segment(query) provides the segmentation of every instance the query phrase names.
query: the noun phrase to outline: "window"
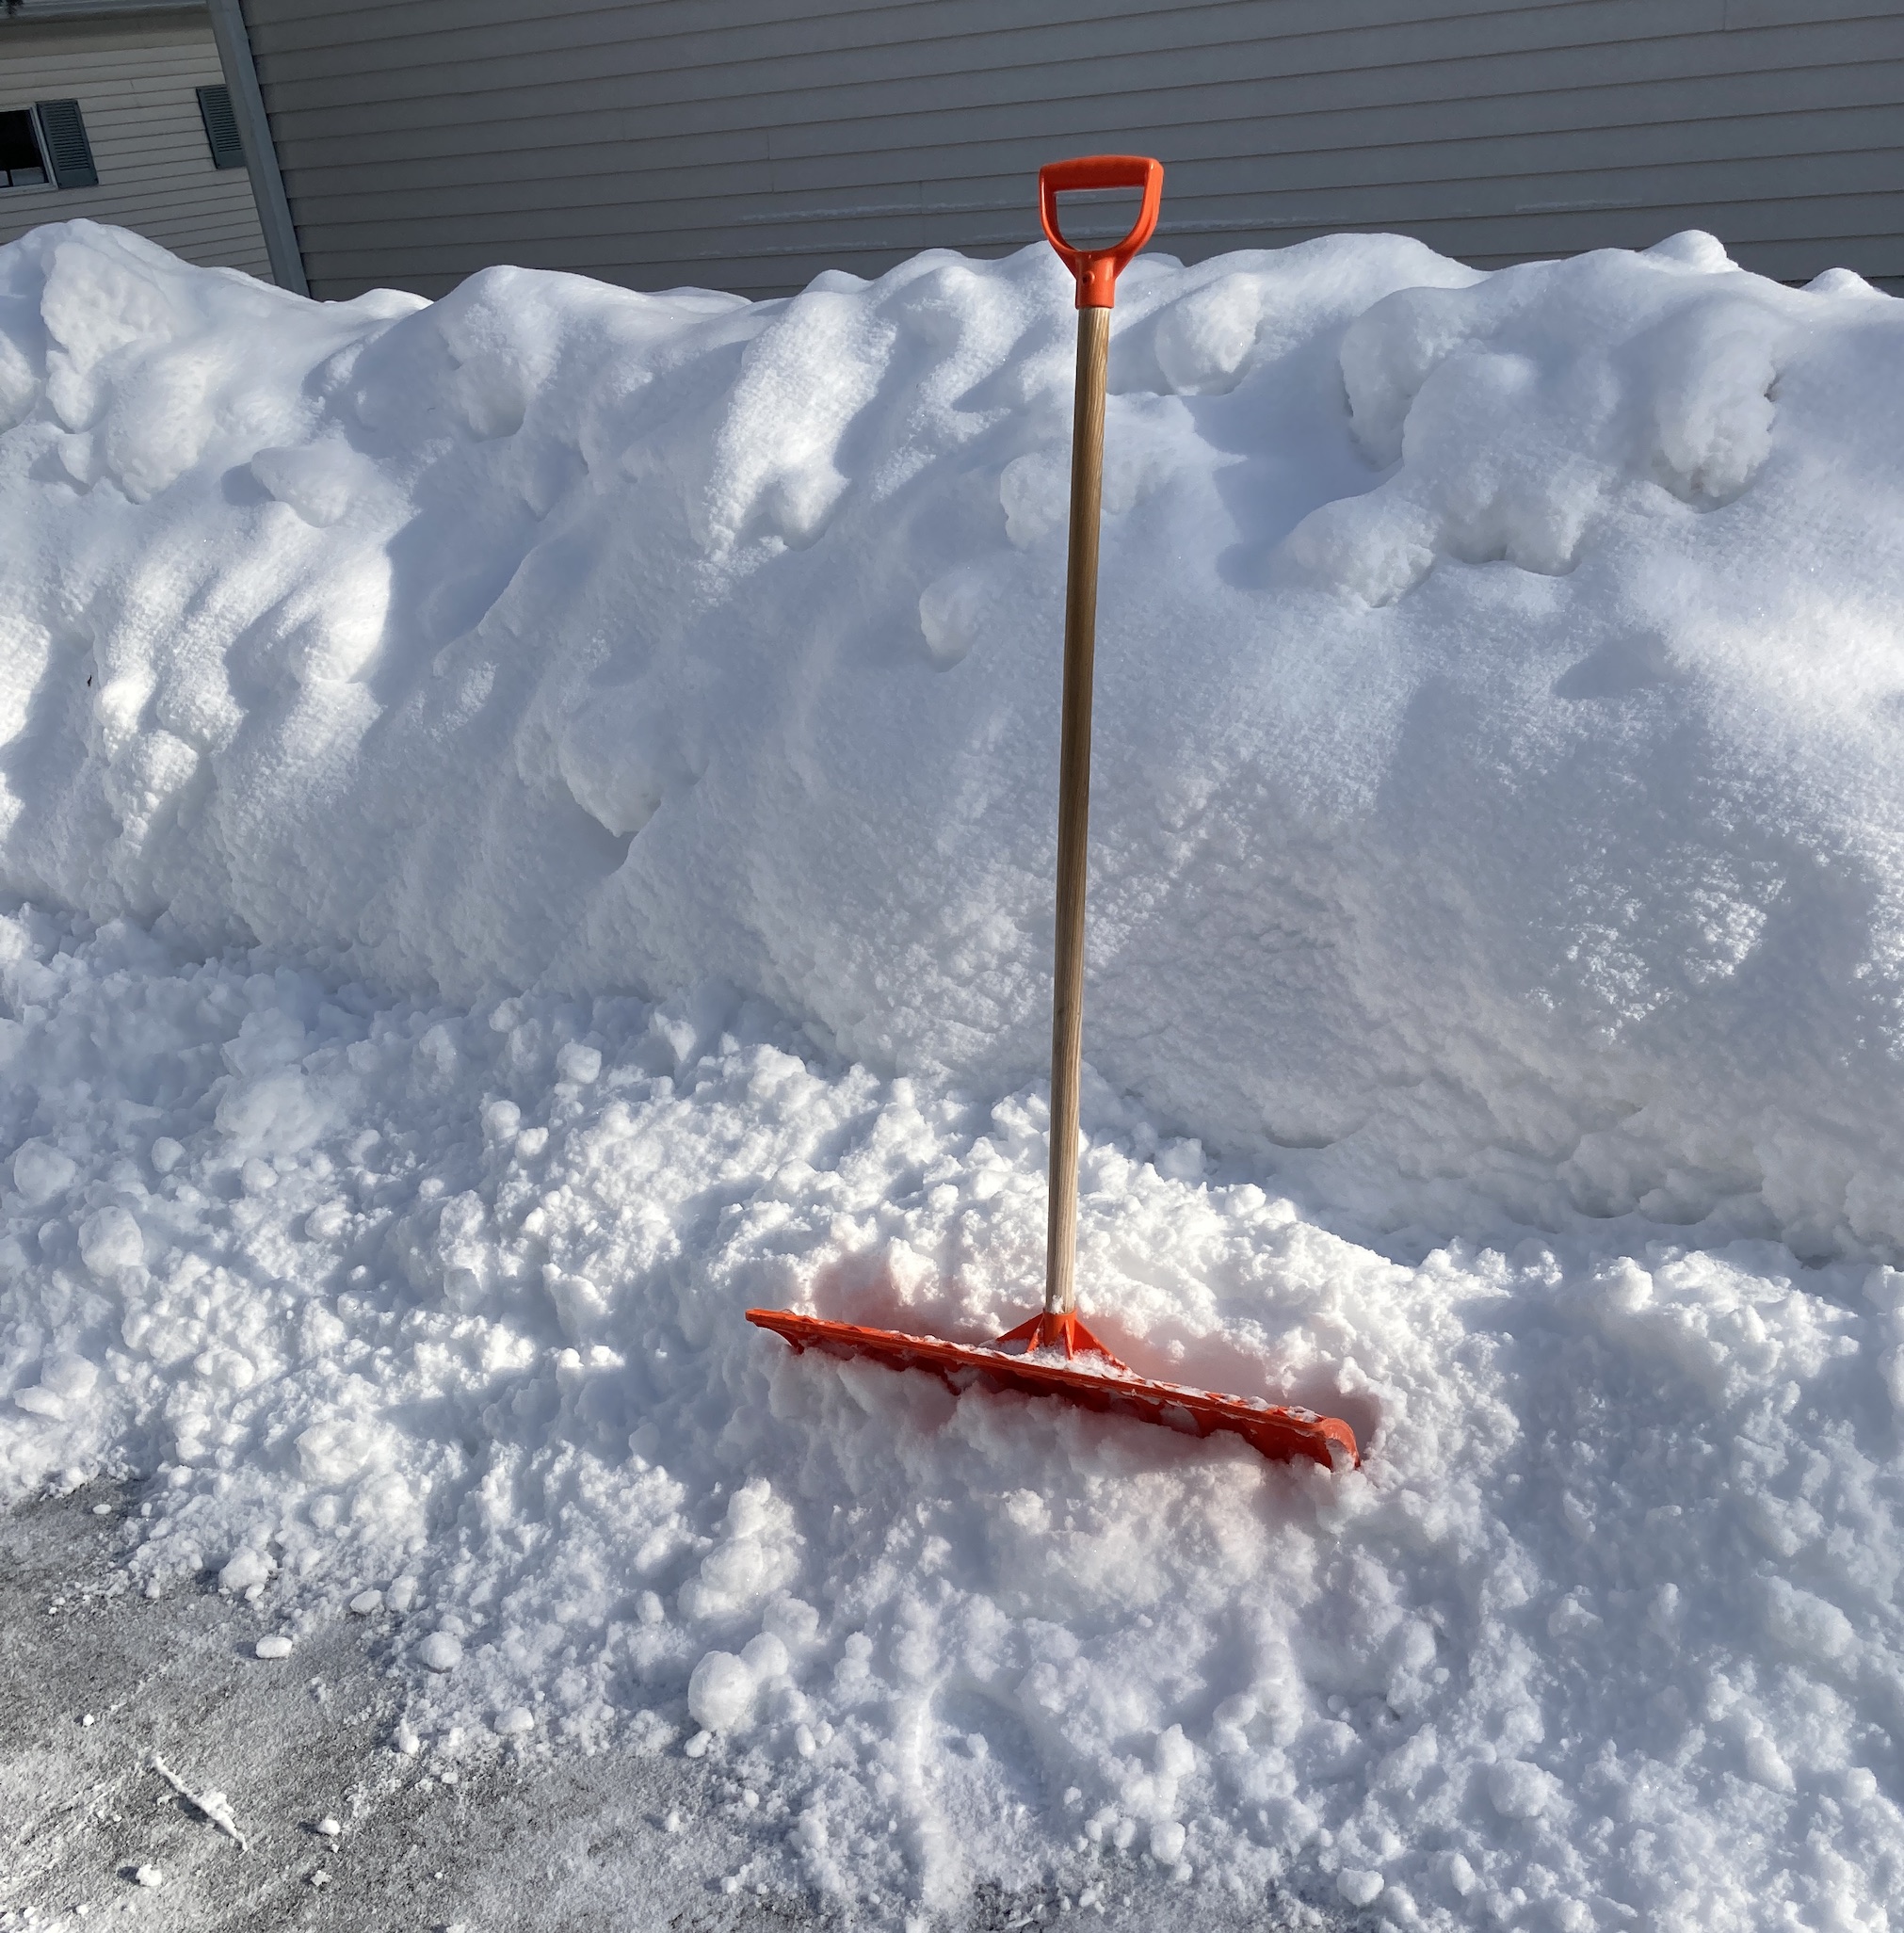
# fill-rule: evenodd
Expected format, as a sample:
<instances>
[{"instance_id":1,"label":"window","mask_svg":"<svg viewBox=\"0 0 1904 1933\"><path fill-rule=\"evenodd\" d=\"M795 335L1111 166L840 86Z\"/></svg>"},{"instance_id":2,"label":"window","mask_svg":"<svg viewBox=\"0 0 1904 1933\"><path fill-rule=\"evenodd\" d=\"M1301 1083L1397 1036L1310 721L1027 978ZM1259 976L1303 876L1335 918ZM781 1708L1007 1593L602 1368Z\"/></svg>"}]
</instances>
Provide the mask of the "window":
<instances>
[{"instance_id":1,"label":"window","mask_svg":"<svg viewBox=\"0 0 1904 1933\"><path fill-rule=\"evenodd\" d=\"M48 177L39 145L32 112L24 110L0 111L0 187L41 186L47 185Z\"/></svg>"},{"instance_id":2,"label":"window","mask_svg":"<svg viewBox=\"0 0 1904 1933\"><path fill-rule=\"evenodd\" d=\"M214 167L220 169L241 168L247 165L228 88L221 84L197 88L197 97Z\"/></svg>"}]
</instances>

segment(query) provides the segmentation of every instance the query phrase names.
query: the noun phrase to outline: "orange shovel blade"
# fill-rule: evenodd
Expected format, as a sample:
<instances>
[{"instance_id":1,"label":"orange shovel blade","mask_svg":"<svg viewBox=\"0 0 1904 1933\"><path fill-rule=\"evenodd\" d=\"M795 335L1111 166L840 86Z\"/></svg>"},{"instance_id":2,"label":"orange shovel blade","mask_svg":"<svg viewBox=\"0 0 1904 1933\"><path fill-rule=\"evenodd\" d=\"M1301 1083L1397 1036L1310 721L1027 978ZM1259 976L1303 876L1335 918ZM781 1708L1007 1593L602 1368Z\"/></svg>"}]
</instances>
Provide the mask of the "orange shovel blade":
<instances>
[{"instance_id":1,"label":"orange shovel blade","mask_svg":"<svg viewBox=\"0 0 1904 1933\"><path fill-rule=\"evenodd\" d=\"M977 1385L1065 1400L1105 1413L1126 1416L1201 1437L1224 1430L1240 1436L1270 1459L1310 1458L1326 1468L1361 1463L1355 1439L1347 1424L1306 1409L1153 1381L1137 1375L1103 1347L1076 1317L1037 1316L990 1345L959 1344L770 1310L746 1311L748 1321L779 1334L799 1352L810 1347L842 1359L868 1359L893 1368L930 1372L957 1391Z\"/></svg>"}]
</instances>

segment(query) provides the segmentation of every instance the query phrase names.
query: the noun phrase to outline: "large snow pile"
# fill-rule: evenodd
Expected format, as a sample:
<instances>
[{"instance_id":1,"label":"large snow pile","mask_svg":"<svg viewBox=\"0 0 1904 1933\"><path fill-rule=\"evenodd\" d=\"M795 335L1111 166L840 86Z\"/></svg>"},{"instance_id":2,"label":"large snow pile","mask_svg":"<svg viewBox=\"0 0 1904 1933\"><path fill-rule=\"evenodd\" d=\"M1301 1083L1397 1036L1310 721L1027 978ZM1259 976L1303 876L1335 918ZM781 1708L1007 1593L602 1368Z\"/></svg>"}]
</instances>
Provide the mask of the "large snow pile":
<instances>
[{"instance_id":1,"label":"large snow pile","mask_svg":"<svg viewBox=\"0 0 1904 1933\"><path fill-rule=\"evenodd\" d=\"M415 1672L414 1731L452 1758L497 1732L712 1752L762 1823L754 1882L936 1909L984 1877L1103 1898L1133 1858L1256 1900L1282 1887L1404 1924L1879 1926L1904 1879L1904 1635L1896 1607L1904 1240L1904 790L1892 604L1904 579L1904 320L1851 276L1795 293L1735 271L1709 237L1481 276L1392 237L1130 270L1117 310L1100 655L1084 1271L1094 1324L1145 1368L1346 1413L1369 1452L1361 1475L1267 1468L1243 1448L791 1356L738 1320L758 1300L982 1337L1025 1313L1041 1272L1043 1052L1072 310L1046 250L987 265L939 255L764 305L494 270L430 308L391 295L318 307L79 222L0 249L0 889L5 889L0 1293L5 1485L148 1474L150 1588L210 1567L275 1630L361 1604Z\"/></svg>"},{"instance_id":2,"label":"large snow pile","mask_svg":"<svg viewBox=\"0 0 1904 1933\"><path fill-rule=\"evenodd\" d=\"M859 1060L1007 1088L1042 1067L1073 314L1049 250L988 266L928 254L869 286L828 276L793 302L641 297L569 278L493 270L427 310L402 297L315 307L77 224L10 247L3 274L8 735L0 885L104 917L168 915L198 943L247 938L455 1000L541 986L662 992L713 975L774 1002ZM1476 1184L1525 1214L1713 1211L1816 1252L1904 1240L1904 916L1895 601L1904 574L1904 319L1861 284L1794 293L1740 273L1702 237L1481 277L1397 239L1345 239L1182 268L1143 259L1124 278L1109 416L1089 1054L1111 1086L1231 1151L1328 1150L1331 1184L1379 1215L1363 1172Z\"/></svg>"}]
</instances>

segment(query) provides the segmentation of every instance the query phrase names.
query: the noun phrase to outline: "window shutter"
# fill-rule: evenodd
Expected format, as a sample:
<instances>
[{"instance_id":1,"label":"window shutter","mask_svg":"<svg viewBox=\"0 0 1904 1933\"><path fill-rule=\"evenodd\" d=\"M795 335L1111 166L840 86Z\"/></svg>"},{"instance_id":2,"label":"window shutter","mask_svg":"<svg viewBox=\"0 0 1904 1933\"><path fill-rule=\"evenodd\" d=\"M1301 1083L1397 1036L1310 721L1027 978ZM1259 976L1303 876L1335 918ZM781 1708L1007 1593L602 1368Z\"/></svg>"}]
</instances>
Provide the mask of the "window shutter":
<instances>
[{"instance_id":1,"label":"window shutter","mask_svg":"<svg viewBox=\"0 0 1904 1933\"><path fill-rule=\"evenodd\" d=\"M220 169L246 167L246 160L228 87L219 84L197 88L197 97L214 167Z\"/></svg>"},{"instance_id":2,"label":"window shutter","mask_svg":"<svg viewBox=\"0 0 1904 1933\"><path fill-rule=\"evenodd\" d=\"M64 189L96 185L99 179L77 99L37 102L35 105L42 140L56 186Z\"/></svg>"}]
</instances>

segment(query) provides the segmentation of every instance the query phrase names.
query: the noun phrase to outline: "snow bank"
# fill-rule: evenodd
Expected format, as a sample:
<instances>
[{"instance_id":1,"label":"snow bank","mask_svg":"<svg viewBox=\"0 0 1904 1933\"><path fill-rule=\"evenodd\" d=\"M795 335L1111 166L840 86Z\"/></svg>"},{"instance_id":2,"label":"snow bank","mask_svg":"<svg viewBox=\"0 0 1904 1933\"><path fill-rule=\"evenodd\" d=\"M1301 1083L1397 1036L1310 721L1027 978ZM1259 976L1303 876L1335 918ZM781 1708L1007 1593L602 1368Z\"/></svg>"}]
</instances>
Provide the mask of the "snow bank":
<instances>
[{"instance_id":1,"label":"snow bank","mask_svg":"<svg viewBox=\"0 0 1904 1933\"><path fill-rule=\"evenodd\" d=\"M886 1925L957 1909L981 1879L1030 1906L1111 1901L1141 1873L1402 1926L1880 1926L1904 1876L1904 1635L1896 1607L1904 1235L1894 678L1900 324L1851 277L1792 293L1733 271L1703 238L1482 277L1391 238L1131 271L1114 347L1082 1259L1094 1327L1141 1368L1347 1414L1369 1453L1360 1475L1267 1467L1242 1447L791 1355L739 1319L762 1301L980 1338L1024 1314L1041 1269L1043 1016L1071 310L1044 252L987 266L938 256L767 305L496 271L428 309L386 295L319 308L76 223L0 249L0 1490L139 1476L146 1588L213 1576L275 1656L325 1617L375 1619L411 1689L392 1748L442 1763L605 1743L702 1756L757 1847L735 1885L798 1883Z\"/></svg>"},{"instance_id":2,"label":"snow bank","mask_svg":"<svg viewBox=\"0 0 1904 1933\"><path fill-rule=\"evenodd\" d=\"M793 301L638 296L564 277L492 270L430 308L390 295L315 306L78 222L0 250L0 491L7 554L0 885L101 918L167 916L199 944L251 940L455 1002L526 989L663 994L718 976L772 1001L850 1058L1005 1092L1043 1056L1072 315L1062 269L1041 246L994 265L928 253L872 283L826 275ZM1116 312L1102 626L1089 1055L1107 1081L1175 1128L1282 1168L1379 1222L1452 1226L1475 1195L1538 1221L1633 1210L1834 1252L1892 1252L1904 1235L1896 589L1904 578L1904 319L1849 275L1795 293L1735 270L1708 236L1481 276L1394 237L1342 238L1198 266L1139 260Z\"/></svg>"}]
</instances>

